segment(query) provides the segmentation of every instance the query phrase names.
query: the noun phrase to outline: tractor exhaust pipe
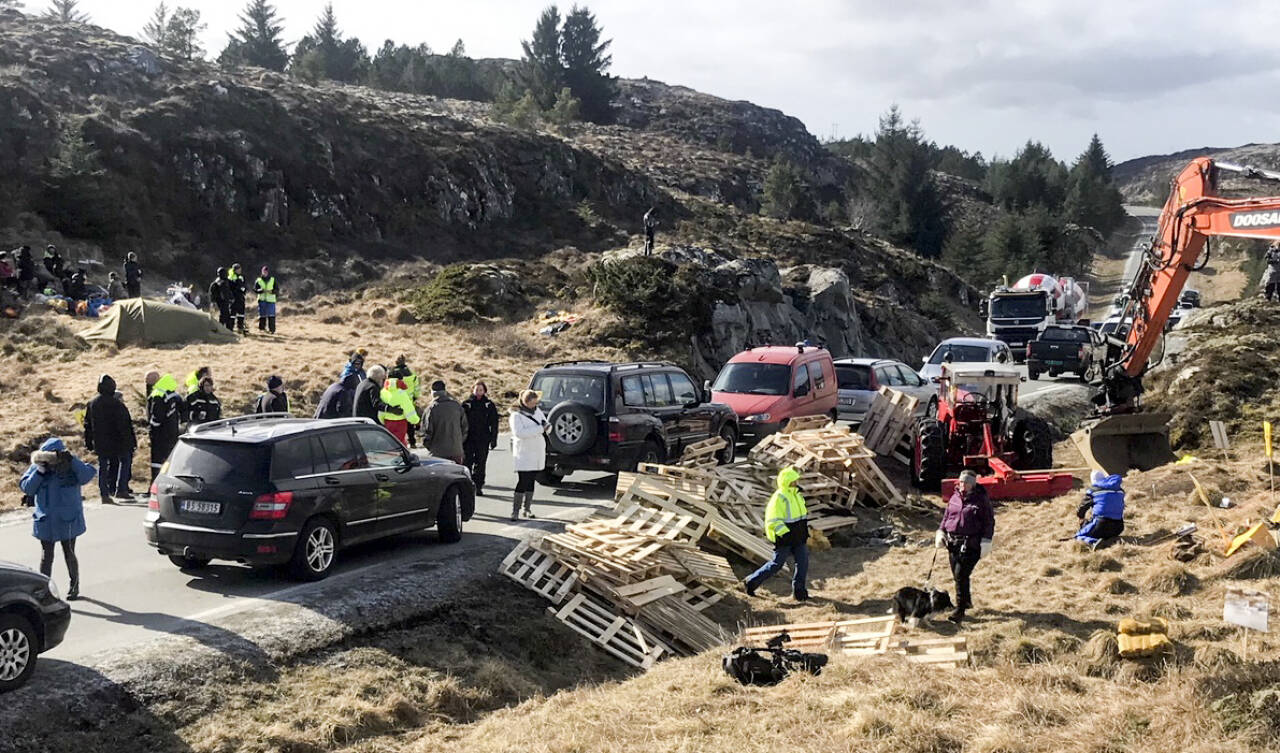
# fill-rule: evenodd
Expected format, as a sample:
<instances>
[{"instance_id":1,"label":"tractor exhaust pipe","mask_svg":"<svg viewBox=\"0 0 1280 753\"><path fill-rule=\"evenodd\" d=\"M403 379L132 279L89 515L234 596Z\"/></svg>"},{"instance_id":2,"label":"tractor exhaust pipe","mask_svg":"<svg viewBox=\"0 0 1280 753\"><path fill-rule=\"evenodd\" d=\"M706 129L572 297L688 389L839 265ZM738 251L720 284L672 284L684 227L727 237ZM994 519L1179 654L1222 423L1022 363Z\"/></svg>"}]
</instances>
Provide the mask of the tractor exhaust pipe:
<instances>
[{"instance_id":1,"label":"tractor exhaust pipe","mask_svg":"<svg viewBox=\"0 0 1280 753\"><path fill-rule=\"evenodd\" d=\"M1170 445L1168 422L1172 416L1162 413L1135 413L1109 416L1084 423L1080 429L1070 436L1090 467L1111 474L1123 474L1132 468L1145 471L1176 461Z\"/></svg>"}]
</instances>

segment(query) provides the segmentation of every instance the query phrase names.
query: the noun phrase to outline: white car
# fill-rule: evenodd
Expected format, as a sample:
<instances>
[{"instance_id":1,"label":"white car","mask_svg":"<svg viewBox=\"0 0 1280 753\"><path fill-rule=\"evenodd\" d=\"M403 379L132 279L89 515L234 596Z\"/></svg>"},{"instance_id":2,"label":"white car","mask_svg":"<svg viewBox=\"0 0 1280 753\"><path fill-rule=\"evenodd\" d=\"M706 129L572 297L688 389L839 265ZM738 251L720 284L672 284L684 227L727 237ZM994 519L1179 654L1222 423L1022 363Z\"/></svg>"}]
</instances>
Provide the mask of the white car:
<instances>
[{"instance_id":1,"label":"white car","mask_svg":"<svg viewBox=\"0 0 1280 753\"><path fill-rule=\"evenodd\" d=\"M986 362L1006 364L1015 363L1012 352L1007 344L999 340L984 338L956 337L944 340L935 349L931 355L922 359L923 366L919 372L920 376L931 383L941 375L941 366L943 362L962 363L981 363Z\"/></svg>"},{"instance_id":2,"label":"white car","mask_svg":"<svg viewBox=\"0 0 1280 753\"><path fill-rule=\"evenodd\" d=\"M861 422L872 403L880 387L888 387L908 394L919 399L917 410L918 415L932 415L936 413L938 387L925 379L907 365L894 360L870 358L843 358L834 361L838 385L838 419L856 423Z\"/></svg>"}]
</instances>

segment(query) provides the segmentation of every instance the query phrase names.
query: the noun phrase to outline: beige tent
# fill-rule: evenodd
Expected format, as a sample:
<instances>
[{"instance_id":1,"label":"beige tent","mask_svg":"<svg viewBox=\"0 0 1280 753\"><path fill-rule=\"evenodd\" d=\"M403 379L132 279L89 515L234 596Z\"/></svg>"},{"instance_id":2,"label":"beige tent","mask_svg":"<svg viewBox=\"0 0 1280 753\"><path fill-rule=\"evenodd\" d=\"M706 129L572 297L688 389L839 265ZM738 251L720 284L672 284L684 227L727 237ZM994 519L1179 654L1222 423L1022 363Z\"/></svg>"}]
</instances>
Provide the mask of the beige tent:
<instances>
[{"instance_id":1,"label":"beige tent","mask_svg":"<svg viewBox=\"0 0 1280 753\"><path fill-rule=\"evenodd\" d=\"M223 327L207 313L167 303L137 298L116 301L94 326L78 334L80 338L90 342L111 342L120 346L140 345L177 344L198 342L218 344L235 342L238 338Z\"/></svg>"}]
</instances>

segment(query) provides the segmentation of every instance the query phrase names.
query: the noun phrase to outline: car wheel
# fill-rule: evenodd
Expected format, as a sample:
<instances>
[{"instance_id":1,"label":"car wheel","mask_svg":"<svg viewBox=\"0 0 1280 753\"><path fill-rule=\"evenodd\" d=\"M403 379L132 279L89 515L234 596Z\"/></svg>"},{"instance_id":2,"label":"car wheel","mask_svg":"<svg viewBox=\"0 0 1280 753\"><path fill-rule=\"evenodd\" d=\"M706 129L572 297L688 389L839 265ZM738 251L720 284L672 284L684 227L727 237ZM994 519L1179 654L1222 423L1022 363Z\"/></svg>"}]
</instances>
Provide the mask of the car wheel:
<instances>
[{"instance_id":1,"label":"car wheel","mask_svg":"<svg viewBox=\"0 0 1280 753\"><path fill-rule=\"evenodd\" d=\"M39 648L37 634L34 627L25 617L15 614L0 614L0 692L6 692L22 686L33 673Z\"/></svg>"},{"instance_id":2,"label":"car wheel","mask_svg":"<svg viewBox=\"0 0 1280 753\"><path fill-rule=\"evenodd\" d=\"M637 470L639 465L647 463L652 464L656 464L662 462L663 456L660 446L655 442L650 440L646 441L637 458L636 467L632 470Z\"/></svg>"},{"instance_id":3,"label":"car wheel","mask_svg":"<svg viewBox=\"0 0 1280 753\"><path fill-rule=\"evenodd\" d=\"M303 529L299 537L289 566L291 574L298 579L314 581L323 579L329 574L336 560L337 550L337 540L335 528L331 522L324 518L313 518Z\"/></svg>"},{"instance_id":4,"label":"car wheel","mask_svg":"<svg viewBox=\"0 0 1280 753\"><path fill-rule=\"evenodd\" d=\"M1033 370L1028 370L1028 378L1032 381L1037 381L1040 375L1040 372Z\"/></svg>"},{"instance_id":5,"label":"car wheel","mask_svg":"<svg viewBox=\"0 0 1280 753\"><path fill-rule=\"evenodd\" d=\"M726 424L721 429L719 433L719 437L726 441L727 445L721 452L718 459L719 464L723 465L733 463L736 457L737 431L732 425Z\"/></svg>"},{"instance_id":6,"label":"car wheel","mask_svg":"<svg viewBox=\"0 0 1280 753\"><path fill-rule=\"evenodd\" d=\"M174 565L183 570L197 570L206 567L212 560L208 558L188 557L181 555L169 555L168 558Z\"/></svg>"},{"instance_id":7,"label":"car wheel","mask_svg":"<svg viewBox=\"0 0 1280 753\"><path fill-rule=\"evenodd\" d=\"M463 523L457 488L452 486L446 490L438 509L436 527L441 541L445 543L455 543L461 540Z\"/></svg>"},{"instance_id":8,"label":"car wheel","mask_svg":"<svg viewBox=\"0 0 1280 753\"><path fill-rule=\"evenodd\" d=\"M566 402L558 405L552 410L548 420L549 429L548 438L551 449L560 454L569 455L581 454L594 444L597 434L597 417L593 409L580 403Z\"/></svg>"}]
</instances>

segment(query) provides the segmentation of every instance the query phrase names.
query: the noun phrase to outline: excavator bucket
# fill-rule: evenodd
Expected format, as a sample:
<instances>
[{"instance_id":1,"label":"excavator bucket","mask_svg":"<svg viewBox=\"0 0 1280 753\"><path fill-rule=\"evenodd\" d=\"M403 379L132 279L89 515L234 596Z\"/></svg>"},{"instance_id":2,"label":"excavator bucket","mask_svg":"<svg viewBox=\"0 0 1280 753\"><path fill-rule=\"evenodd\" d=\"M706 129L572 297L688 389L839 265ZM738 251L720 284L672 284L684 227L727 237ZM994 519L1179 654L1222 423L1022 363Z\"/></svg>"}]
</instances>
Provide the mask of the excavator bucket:
<instances>
[{"instance_id":1,"label":"excavator bucket","mask_svg":"<svg viewBox=\"0 0 1280 753\"><path fill-rule=\"evenodd\" d=\"M1167 414L1155 413L1136 413L1115 415L1087 422L1070 437L1090 467L1112 474L1123 474L1131 469L1148 470L1177 460L1170 446L1168 423L1171 417Z\"/></svg>"}]
</instances>

